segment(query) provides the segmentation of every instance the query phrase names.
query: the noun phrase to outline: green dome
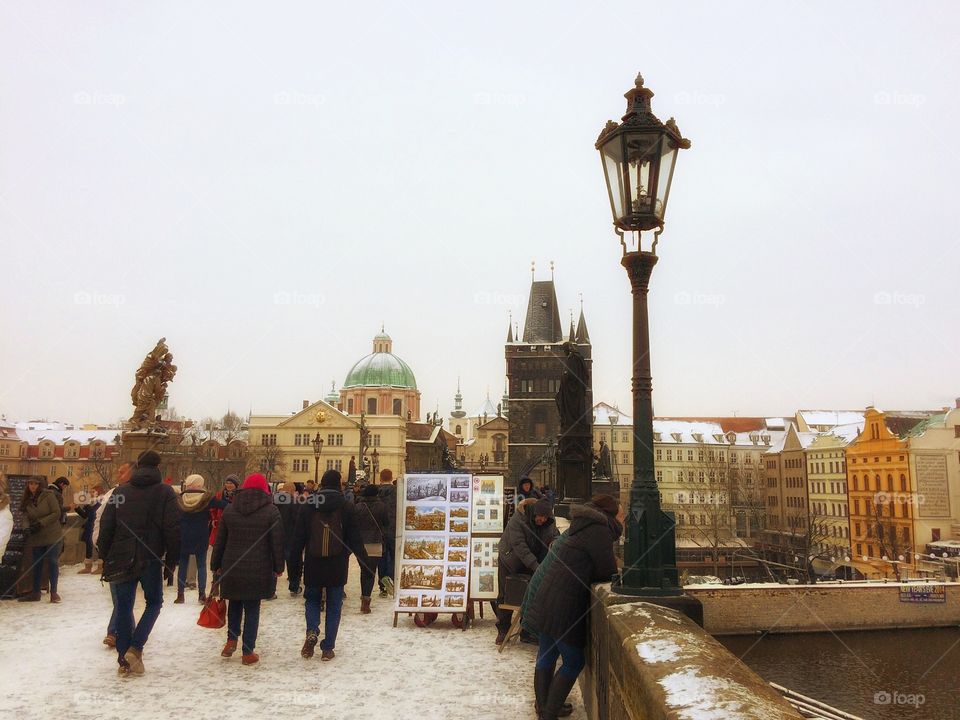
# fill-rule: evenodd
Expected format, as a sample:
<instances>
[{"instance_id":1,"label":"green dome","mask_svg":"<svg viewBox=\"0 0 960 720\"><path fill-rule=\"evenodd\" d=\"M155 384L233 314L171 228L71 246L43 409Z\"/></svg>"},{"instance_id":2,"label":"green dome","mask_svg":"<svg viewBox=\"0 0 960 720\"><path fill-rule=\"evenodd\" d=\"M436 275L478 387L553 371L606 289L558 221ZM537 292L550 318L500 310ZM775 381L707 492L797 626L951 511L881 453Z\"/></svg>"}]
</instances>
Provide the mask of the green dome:
<instances>
[{"instance_id":1,"label":"green dome","mask_svg":"<svg viewBox=\"0 0 960 720\"><path fill-rule=\"evenodd\" d=\"M417 389L414 373L406 363L394 354L387 352L375 352L359 360L349 372L342 387L346 388L357 387L395 387Z\"/></svg>"}]
</instances>

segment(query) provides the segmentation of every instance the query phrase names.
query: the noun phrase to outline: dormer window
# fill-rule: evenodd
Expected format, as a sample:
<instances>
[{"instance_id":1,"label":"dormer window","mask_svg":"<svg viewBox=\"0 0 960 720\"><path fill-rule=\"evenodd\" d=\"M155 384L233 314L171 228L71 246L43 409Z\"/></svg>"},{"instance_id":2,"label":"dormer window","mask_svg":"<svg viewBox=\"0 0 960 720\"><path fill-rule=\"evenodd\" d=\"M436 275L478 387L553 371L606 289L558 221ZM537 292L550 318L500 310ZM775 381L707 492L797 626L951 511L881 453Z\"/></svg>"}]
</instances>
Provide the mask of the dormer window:
<instances>
[{"instance_id":1,"label":"dormer window","mask_svg":"<svg viewBox=\"0 0 960 720\"><path fill-rule=\"evenodd\" d=\"M693 433L692 436L695 441L699 443L703 443L703 435L700 433Z\"/></svg>"},{"instance_id":2,"label":"dormer window","mask_svg":"<svg viewBox=\"0 0 960 720\"><path fill-rule=\"evenodd\" d=\"M771 436L767 435L763 435L762 434L761 439L764 444L768 446L771 444Z\"/></svg>"},{"instance_id":3,"label":"dormer window","mask_svg":"<svg viewBox=\"0 0 960 720\"><path fill-rule=\"evenodd\" d=\"M681 433L675 432L676 433L671 433L671 436L675 442L680 443L681 441Z\"/></svg>"},{"instance_id":4,"label":"dormer window","mask_svg":"<svg viewBox=\"0 0 960 720\"><path fill-rule=\"evenodd\" d=\"M660 432L655 432L654 435L654 440L657 442L661 442L661 438L662 436Z\"/></svg>"},{"instance_id":5,"label":"dormer window","mask_svg":"<svg viewBox=\"0 0 960 720\"><path fill-rule=\"evenodd\" d=\"M751 434L750 433L749 438L752 444L756 445L757 444L759 440L759 436L756 434Z\"/></svg>"},{"instance_id":6,"label":"dormer window","mask_svg":"<svg viewBox=\"0 0 960 720\"><path fill-rule=\"evenodd\" d=\"M716 441L717 443L721 443L724 442L725 437L721 434L714 434L713 437Z\"/></svg>"}]
</instances>

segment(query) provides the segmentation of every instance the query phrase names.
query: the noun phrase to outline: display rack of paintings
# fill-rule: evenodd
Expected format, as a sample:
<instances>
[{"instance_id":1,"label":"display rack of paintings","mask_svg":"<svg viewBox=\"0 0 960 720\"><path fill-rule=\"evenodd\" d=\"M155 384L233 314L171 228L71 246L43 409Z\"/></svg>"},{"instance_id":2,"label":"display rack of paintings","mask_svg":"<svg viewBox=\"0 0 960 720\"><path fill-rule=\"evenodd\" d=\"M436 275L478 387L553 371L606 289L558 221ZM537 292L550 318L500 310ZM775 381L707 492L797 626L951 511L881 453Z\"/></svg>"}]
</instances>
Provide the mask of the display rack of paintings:
<instances>
[{"instance_id":1,"label":"display rack of paintings","mask_svg":"<svg viewBox=\"0 0 960 720\"><path fill-rule=\"evenodd\" d=\"M473 479L472 524L471 532L474 534L501 534L504 527L504 477L499 475L475 475Z\"/></svg>"},{"instance_id":2,"label":"display rack of paintings","mask_svg":"<svg viewBox=\"0 0 960 720\"><path fill-rule=\"evenodd\" d=\"M396 601L394 616L394 627L399 613L465 613L469 580L472 477L466 474L411 474L398 481L398 519L402 519L397 555Z\"/></svg>"}]
</instances>

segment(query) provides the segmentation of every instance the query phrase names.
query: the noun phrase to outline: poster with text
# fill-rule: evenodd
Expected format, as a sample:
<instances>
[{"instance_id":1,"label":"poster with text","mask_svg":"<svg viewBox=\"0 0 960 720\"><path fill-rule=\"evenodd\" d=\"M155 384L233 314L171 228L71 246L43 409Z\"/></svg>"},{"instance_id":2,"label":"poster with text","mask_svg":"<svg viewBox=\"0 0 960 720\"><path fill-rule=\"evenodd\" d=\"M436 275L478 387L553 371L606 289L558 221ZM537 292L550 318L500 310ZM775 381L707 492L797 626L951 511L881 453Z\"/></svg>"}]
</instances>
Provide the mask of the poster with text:
<instances>
[{"instance_id":1,"label":"poster with text","mask_svg":"<svg viewBox=\"0 0 960 720\"><path fill-rule=\"evenodd\" d=\"M401 511L399 518L401 533L397 559L396 596L395 610L403 612L462 612L466 610L467 587L469 575L472 476L464 474L410 474L397 485Z\"/></svg>"},{"instance_id":2,"label":"poster with text","mask_svg":"<svg viewBox=\"0 0 960 720\"><path fill-rule=\"evenodd\" d=\"M473 477L473 497L472 532L481 534L488 533L502 533L504 526L504 506L503 499L504 477L499 475L479 475Z\"/></svg>"}]
</instances>

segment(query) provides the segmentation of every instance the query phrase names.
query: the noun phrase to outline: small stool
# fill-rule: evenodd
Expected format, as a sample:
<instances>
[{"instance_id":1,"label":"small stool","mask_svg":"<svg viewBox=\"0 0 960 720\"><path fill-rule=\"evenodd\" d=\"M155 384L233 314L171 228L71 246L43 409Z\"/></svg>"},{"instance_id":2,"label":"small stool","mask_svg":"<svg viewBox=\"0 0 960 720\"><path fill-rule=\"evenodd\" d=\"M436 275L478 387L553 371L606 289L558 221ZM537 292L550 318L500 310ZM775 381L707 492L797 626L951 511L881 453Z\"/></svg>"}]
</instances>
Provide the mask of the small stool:
<instances>
[{"instance_id":1,"label":"small stool","mask_svg":"<svg viewBox=\"0 0 960 720\"><path fill-rule=\"evenodd\" d=\"M511 624L501 644L498 649L498 653L502 653L505 648L511 640L517 638L521 635L522 607L515 605L510 605L503 603L498 606L498 609L513 611Z\"/></svg>"}]
</instances>

